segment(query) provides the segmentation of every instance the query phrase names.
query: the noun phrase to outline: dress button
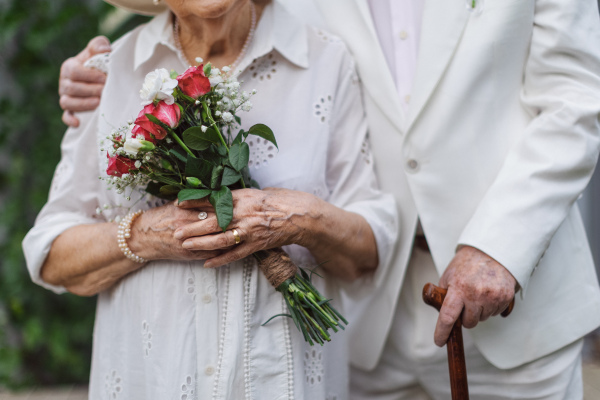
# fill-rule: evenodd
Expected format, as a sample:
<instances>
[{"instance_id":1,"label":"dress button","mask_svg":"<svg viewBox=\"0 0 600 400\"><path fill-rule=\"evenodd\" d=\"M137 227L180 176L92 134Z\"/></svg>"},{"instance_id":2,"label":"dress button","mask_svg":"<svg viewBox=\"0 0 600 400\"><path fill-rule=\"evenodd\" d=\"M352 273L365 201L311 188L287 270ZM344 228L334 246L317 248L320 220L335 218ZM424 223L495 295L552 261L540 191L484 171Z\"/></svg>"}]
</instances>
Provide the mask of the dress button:
<instances>
[{"instance_id":1,"label":"dress button","mask_svg":"<svg viewBox=\"0 0 600 400\"><path fill-rule=\"evenodd\" d=\"M410 103L411 96L412 95L408 94L404 96L404 100L406 104Z\"/></svg>"},{"instance_id":2,"label":"dress button","mask_svg":"<svg viewBox=\"0 0 600 400\"><path fill-rule=\"evenodd\" d=\"M209 294L205 294L202 299L204 303L208 304L211 303L212 299L212 296Z\"/></svg>"},{"instance_id":3,"label":"dress button","mask_svg":"<svg viewBox=\"0 0 600 400\"><path fill-rule=\"evenodd\" d=\"M417 161L413 159L409 159L406 164L407 167L410 172L416 172L418 169L419 165Z\"/></svg>"},{"instance_id":4,"label":"dress button","mask_svg":"<svg viewBox=\"0 0 600 400\"><path fill-rule=\"evenodd\" d=\"M399 36L401 40L406 40L408 37L408 32L404 30L399 33Z\"/></svg>"},{"instance_id":5,"label":"dress button","mask_svg":"<svg viewBox=\"0 0 600 400\"><path fill-rule=\"evenodd\" d=\"M210 376L214 374L215 370L216 369L212 366L209 366L205 368L205 371L204 371L207 376Z\"/></svg>"}]
</instances>

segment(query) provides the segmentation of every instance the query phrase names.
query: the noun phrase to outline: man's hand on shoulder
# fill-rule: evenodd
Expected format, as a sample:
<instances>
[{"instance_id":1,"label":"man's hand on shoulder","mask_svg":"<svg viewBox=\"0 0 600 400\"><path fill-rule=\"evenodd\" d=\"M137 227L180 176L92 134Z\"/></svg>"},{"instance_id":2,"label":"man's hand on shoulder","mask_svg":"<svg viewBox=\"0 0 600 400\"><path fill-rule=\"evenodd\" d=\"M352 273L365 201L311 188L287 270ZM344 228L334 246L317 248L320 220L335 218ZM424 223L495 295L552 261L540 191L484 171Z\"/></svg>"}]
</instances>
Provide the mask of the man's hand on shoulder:
<instances>
[{"instance_id":1,"label":"man's hand on shoulder","mask_svg":"<svg viewBox=\"0 0 600 400\"><path fill-rule=\"evenodd\" d=\"M94 110L99 104L101 93L105 83L106 75L102 72L96 69L84 67L84 63L94 55L111 51L110 42L106 37L99 36L94 38L88 43L87 47L74 57L72 57L64 61L61 67L59 81L60 106L64 111L62 118L63 122L69 126L75 127L79 126L79 120L74 116L74 112Z\"/></svg>"},{"instance_id":2,"label":"man's hand on shoulder","mask_svg":"<svg viewBox=\"0 0 600 400\"><path fill-rule=\"evenodd\" d=\"M481 321L485 321L491 316L496 316L507 308L514 296L517 286L517 282L510 272L499 263L478 249L468 246L463 246L458 251L440 279L439 286L449 289L440 311L434 336L435 344L441 347L446 343L455 321L462 315L462 323L467 328L473 328Z\"/></svg>"}]
</instances>

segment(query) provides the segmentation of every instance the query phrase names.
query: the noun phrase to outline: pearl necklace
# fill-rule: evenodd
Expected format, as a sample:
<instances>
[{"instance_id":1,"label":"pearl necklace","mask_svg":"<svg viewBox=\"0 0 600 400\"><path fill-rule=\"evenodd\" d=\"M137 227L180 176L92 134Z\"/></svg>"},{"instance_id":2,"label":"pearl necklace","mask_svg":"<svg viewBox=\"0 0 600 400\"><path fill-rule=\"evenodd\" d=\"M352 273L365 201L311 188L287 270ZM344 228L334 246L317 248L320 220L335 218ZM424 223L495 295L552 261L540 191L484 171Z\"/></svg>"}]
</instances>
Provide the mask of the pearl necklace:
<instances>
[{"instance_id":1,"label":"pearl necklace","mask_svg":"<svg viewBox=\"0 0 600 400\"><path fill-rule=\"evenodd\" d=\"M251 24L250 29L245 41L239 54L235 61L230 66L232 73L236 70L235 69L244 57L247 51L255 33L257 19L256 12L256 8L253 2L250 0L251 16ZM186 63L191 66L192 64L187 58L184 53L181 44L179 34L180 28L178 19L174 17L175 19L173 25L173 33L174 43L176 48Z\"/></svg>"}]
</instances>

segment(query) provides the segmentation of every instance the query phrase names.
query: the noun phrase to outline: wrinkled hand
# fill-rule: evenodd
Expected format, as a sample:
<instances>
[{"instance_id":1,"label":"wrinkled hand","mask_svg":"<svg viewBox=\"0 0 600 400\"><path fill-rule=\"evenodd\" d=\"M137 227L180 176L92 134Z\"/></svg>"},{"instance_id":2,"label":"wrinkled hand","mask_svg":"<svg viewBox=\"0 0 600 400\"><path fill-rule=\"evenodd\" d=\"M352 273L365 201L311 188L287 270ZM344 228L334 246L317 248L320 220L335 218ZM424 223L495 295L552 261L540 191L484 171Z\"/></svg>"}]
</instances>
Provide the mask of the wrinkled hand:
<instances>
[{"instance_id":1,"label":"wrinkled hand","mask_svg":"<svg viewBox=\"0 0 600 400\"><path fill-rule=\"evenodd\" d=\"M441 347L445 345L455 321L462 315L462 323L467 328L473 328L481 321L485 321L491 316L496 316L507 308L514 296L517 286L517 282L510 272L495 260L479 250L469 246L460 248L440 279L439 286L448 290L445 300L440 311L434 336L435 344Z\"/></svg>"},{"instance_id":2,"label":"wrinkled hand","mask_svg":"<svg viewBox=\"0 0 600 400\"><path fill-rule=\"evenodd\" d=\"M132 224L132 232L131 237L128 241L129 246L133 253L147 260L167 259L172 260L203 260L217 256L222 252L218 250L206 250L195 251L182 247L182 241L175 238L173 233L180 227L192 224L198 221L198 211L185 209L175 206L175 202L171 202L166 205L148 210L136 219Z\"/></svg>"},{"instance_id":3,"label":"wrinkled hand","mask_svg":"<svg viewBox=\"0 0 600 400\"><path fill-rule=\"evenodd\" d=\"M178 206L183 209L195 209L195 216L201 211L207 212L208 216L205 220L182 226L175 233L175 238L183 241L182 246L189 250L203 251L220 250L225 251L221 255L206 261L205 267L210 268L217 267L245 257L257 251L278 247L294 243L304 245L310 236L305 220L318 221L320 200L314 196L307 193L285 189L267 188L262 190L248 189L232 190L234 207L232 221L224 233L219 226L212 206L207 199L181 202ZM232 229L237 229L242 242L236 245Z\"/></svg>"},{"instance_id":4,"label":"wrinkled hand","mask_svg":"<svg viewBox=\"0 0 600 400\"><path fill-rule=\"evenodd\" d=\"M87 47L74 57L69 58L63 62L60 72L59 85L60 105L64 112L62 118L63 122L69 126L75 127L79 126L79 121L73 114L74 112L94 110L99 104L101 94L107 76L102 72L92 68L88 68L84 67L84 63L94 55L111 51L110 44L107 38L100 36L94 38L88 43Z\"/></svg>"}]
</instances>

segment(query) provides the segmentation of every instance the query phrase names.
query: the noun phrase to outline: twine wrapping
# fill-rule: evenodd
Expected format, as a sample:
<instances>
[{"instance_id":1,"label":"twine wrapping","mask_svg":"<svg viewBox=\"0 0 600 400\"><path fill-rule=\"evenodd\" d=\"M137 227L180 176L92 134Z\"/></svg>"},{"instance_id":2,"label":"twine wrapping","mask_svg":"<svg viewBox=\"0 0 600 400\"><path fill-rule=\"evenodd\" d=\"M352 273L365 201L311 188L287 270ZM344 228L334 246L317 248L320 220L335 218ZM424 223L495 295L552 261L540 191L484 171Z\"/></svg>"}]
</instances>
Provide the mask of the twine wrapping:
<instances>
[{"instance_id":1,"label":"twine wrapping","mask_svg":"<svg viewBox=\"0 0 600 400\"><path fill-rule=\"evenodd\" d=\"M265 256L258 263L259 267L272 286L276 288L287 280L293 278L296 274L298 268L292 261L287 253L281 248L276 248L260 252Z\"/></svg>"}]
</instances>

